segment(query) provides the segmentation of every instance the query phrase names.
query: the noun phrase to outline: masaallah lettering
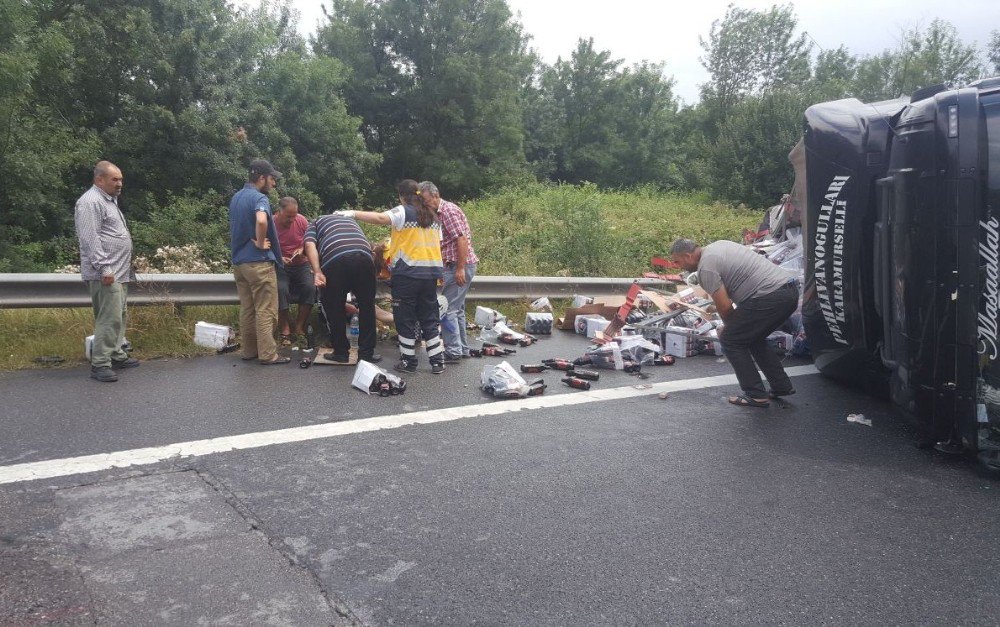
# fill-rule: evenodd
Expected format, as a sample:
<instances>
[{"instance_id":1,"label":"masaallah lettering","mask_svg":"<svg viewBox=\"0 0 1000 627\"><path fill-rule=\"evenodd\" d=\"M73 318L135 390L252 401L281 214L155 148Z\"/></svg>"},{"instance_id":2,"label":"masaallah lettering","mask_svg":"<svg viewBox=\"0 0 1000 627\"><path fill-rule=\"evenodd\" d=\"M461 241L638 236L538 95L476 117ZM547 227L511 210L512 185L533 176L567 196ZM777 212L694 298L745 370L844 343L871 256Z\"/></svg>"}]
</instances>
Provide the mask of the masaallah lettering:
<instances>
[{"instance_id":1,"label":"masaallah lettering","mask_svg":"<svg viewBox=\"0 0 1000 627\"><path fill-rule=\"evenodd\" d=\"M982 305L978 315L978 326L979 354L988 354L991 360L995 360L998 355L998 314L1000 294L1000 238L1000 222L992 216L987 222L979 221L982 233L979 245L979 254L985 265L985 283L983 287Z\"/></svg>"},{"instance_id":2,"label":"masaallah lettering","mask_svg":"<svg viewBox=\"0 0 1000 627\"><path fill-rule=\"evenodd\" d=\"M842 344L848 344L842 325L846 324L844 285L844 254L846 201L838 198L851 175L839 175L834 177L829 186L818 214L814 250L814 273L817 296L827 327L836 341Z\"/></svg>"}]
</instances>

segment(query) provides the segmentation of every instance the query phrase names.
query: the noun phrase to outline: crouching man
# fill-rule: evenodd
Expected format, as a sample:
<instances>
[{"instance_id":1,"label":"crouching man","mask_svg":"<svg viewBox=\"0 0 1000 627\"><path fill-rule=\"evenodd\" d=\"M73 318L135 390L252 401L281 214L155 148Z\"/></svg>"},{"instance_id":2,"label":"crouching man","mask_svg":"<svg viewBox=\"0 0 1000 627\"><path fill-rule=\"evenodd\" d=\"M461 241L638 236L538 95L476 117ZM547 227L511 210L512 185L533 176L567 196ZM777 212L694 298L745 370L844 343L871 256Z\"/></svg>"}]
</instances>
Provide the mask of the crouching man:
<instances>
[{"instance_id":1,"label":"crouching man","mask_svg":"<svg viewBox=\"0 0 1000 627\"><path fill-rule=\"evenodd\" d=\"M700 286L710 294L718 312L725 324L720 337L722 346L741 386L741 394L729 397L729 403L747 407L768 407L770 399L793 394L794 390L778 355L767 345L766 338L784 323L797 308L799 295L797 277L744 246L728 241L718 241L701 248L691 239L678 239L672 245L671 254L674 261L689 271L697 271ZM765 389L758 371L758 366L768 380L770 391Z\"/></svg>"}]
</instances>

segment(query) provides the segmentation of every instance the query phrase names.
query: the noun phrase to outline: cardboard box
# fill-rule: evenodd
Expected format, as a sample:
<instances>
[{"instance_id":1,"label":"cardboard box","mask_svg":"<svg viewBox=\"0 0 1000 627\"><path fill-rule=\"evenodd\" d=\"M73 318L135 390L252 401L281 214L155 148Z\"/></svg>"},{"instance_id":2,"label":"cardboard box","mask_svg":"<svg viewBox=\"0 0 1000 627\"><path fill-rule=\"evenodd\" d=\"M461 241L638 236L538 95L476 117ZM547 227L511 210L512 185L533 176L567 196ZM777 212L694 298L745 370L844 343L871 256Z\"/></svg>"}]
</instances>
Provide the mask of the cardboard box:
<instances>
[{"instance_id":1,"label":"cardboard box","mask_svg":"<svg viewBox=\"0 0 1000 627\"><path fill-rule=\"evenodd\" d=\"M698 340L697 336L684 333L671 332L672 327L669 327L661 333L660 343L664 353L680 358L684 358L697 355L699 351ZM688 331L690 330L679 328L683 331ZM673 329L679 329L674 326Z\"/></svg>"},{"instance_id":2,"label":"cardboard box","mask_svg":"<svg viewBox=\"0 0 1000 627\"><path fill-rule=\"evenodd\" d=\"M563 317L559 319L558 328L569 331L575 330L575 320L577 316L587 314L596 314L606 319L610 320L617 314L618 310L625 301L625 296L614 296L605 298L601 303L594 303L575 308L571 307L565 311Z\"/></svg>"},{"instance_id":3,"label":"cardboard box","mask_svg":"<svg viewBox=\"0 0 1000 627\"><path fill-rule=\"evenodd\" d=\"M231 327L198 321L195 326L195 331L193 340L195 344L203 347L219 349L225 347L230 341L233 335L233 331Z\"/></svg>"},{"instance_id":4,"label":"cardboard box","mask_svg":"<svg viewBox=\"0 0 1000 627\"><path fill-rule=\"evenodd\" d=\"M603 332L612 321L598 317L588 317L586 320L586 337L592 339L598 336L598 332Z\"/></svg>"},{"instance_id":5,"label":"cardboard box","mask_svg":"<svg viewBox=\"0 0 1000 627\"><path fill-rule=\"evenodd\" d=\"M576 317L575 324L575 332L580 335L587 336L587 327L589 320L594 319L606 320L604 317L597 314L584 314Z\"/></svg>"},{"instance_id":6,"label":"cardboard box","mask_svg":"<svg viewBox=\"0 0 1000 627\"><path fill-rule=\"evenodd\" d=\"M481 327L486 328L490 328L499 322L506 321L506 317L495 310L487 307L477 306L475 314L475 323Z\"/></svg>"}]
</instances>

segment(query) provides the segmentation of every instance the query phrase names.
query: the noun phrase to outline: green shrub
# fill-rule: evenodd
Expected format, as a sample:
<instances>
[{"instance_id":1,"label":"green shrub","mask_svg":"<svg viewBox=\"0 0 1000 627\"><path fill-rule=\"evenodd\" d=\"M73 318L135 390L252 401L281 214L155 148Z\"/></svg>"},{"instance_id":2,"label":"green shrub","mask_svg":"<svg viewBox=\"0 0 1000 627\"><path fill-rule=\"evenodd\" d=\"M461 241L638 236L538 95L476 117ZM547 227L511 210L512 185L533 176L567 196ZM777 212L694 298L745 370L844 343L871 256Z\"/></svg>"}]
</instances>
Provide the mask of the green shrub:
<instances>
[{"instance_id":1,"label":"green shrub","mask_svg":"<svg viewBox=\"0 0 1000 627\"><path fill-rule=\"evenodd\" d=\"M630 190L601 191L591 185L576 186L538 184L490 195L464 204L473 232L473 242L480 260L479 273L501 275L638 276L648 269L651 256L666 254L672 241L679 237L689 237L703 243L724 239L738 241L743 228L756 226L762 212L711 202L705 194L664 192L651 185Z\"/></svg>"}]
</instances>

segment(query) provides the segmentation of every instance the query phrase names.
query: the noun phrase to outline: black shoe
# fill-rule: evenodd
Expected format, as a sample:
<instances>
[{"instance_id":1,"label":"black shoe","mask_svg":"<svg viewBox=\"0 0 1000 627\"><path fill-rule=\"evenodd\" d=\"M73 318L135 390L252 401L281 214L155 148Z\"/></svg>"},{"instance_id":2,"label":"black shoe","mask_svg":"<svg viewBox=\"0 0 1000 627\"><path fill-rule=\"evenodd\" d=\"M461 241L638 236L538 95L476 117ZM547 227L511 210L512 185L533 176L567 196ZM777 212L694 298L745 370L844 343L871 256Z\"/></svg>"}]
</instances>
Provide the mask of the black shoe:
<instances>
[{"instance_id":1,"label":"black shoe","mask_svg":"<svg viewBox=\"0 0 1000 627\"><path fill-rule=\"evenodd\" d=\"M443 363L448 364L457 364L461 362L461 355L456 355L444 354L443 359Z\"/></svg>"},{"instance_id":2,"label":"black shoe","mask_svg":"<svg viewBox=\"0 0 1000 627\"><path fill-rule=\"evenodd\" d=\"M111 367L107 366L96 367L92 366L91 369L90 377L100 382L116 382L118 378L117 374L113 371Z\"/></svg>"},{"instance_id":3,"label":"black shoe","mask_svg":"<svg viewBox=\"0 0 1000 627\"><path fill-rule=\"evenodd\" d=\"M118 361L112 359L112 369L119 370L133 368L140 366L141 362L137 359L133 358L128 358Z\"/></svg>"},{"instance_id":4,"label":"black shoe","mask_svg":"<svg viewBox=\"0 0 1000 627\"><path fill-rule=\"evenodd\" d=\"M373 354L368 356L363 357L359 356L359 359L375 364L380 362L383 360L383 356L380 354Z\"/></svg>"},{"instance_id":5,"label":"black shoe","mask_svg":"<svg viewBox=\"0 0 1000 627\"><path fill-rule=\"evenodd\" d=\"M324 359L338 363L348 363L350 359L349 355L339 355L333 352L328 352L321 355Z\"/></svg>"},{"instance_id":6,"label":"black shoe","mask_svg":"<svg viewBox=\"0 0 1000 627\"><path fill-rule=\"evenodd\" d=\"M436 362L431 364L431 372L434 374L440 374L445 371L445 367L444 363Z\"/></svg>"},{"instance_id":7,"label":"black shoe","mask_svg":"<svg viewBox=\"0 0 1000 627\"><path fill-rule=\"evenodd\" d=\"M417 368L415 363L408 362L404 361L400 361L393 366L394 370L405 373L415 373Z\"/></svg>"}]
</instances>

